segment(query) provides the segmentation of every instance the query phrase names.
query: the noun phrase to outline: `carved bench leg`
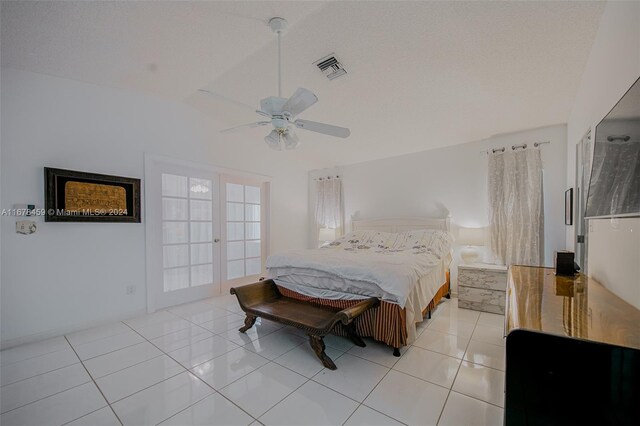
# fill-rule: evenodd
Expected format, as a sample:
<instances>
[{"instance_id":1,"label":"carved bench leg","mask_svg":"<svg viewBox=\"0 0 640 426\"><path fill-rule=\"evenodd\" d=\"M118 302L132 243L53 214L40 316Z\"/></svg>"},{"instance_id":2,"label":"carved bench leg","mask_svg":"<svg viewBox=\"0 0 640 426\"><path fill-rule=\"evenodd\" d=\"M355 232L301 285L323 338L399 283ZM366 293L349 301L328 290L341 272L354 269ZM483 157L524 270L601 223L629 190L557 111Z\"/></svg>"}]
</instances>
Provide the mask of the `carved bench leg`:
<instances>
[{"instance_id":1,"label":"carved bench leg","mask_svg":"<svg viewBox=\"0 0 640 426\"><path fill-rule=\"evenodd\" d=\"M355 327L353 322L351 322L351 323L345 326L344 327L348 337L354 344L360 347L366 347L366 345L362 338L356 334Z\"/></svg>"},{"instance_id":2,"label":"carved bench leg","mask_svg":"<svg viewBox=\"0 0 640 426\"><path fill-rule=\"evenodd\" d=\"M245 325L238 330L243 333L244 333L253 326L256 321L257 317L252 315L248 314L247 313L244 323Z\"/></svg>"},{"instance_id":3,"label":"carved bench leg","mask_svg":"<svg viewBox=\"0 0 640 426\"><path fill-rule=\"evenodd\" d=\"M399 349L400 348L394 348L393 353L394 356L396 357L400 357L401 355Z\"/></svg>"},{"instance_id":4,"label":"carved bench leg","mask_svg":"<svg viewBox=\"0 0 640 426\"><path fill-rule=\"evenodd\" d=\"M321 361L325 367L332 370L336 370L337 368L333 361L331 359L325 352L325 345L322 337L313 335L309 335L310 346L311 346L317 356Z\"/></svg>"}]
</instances>

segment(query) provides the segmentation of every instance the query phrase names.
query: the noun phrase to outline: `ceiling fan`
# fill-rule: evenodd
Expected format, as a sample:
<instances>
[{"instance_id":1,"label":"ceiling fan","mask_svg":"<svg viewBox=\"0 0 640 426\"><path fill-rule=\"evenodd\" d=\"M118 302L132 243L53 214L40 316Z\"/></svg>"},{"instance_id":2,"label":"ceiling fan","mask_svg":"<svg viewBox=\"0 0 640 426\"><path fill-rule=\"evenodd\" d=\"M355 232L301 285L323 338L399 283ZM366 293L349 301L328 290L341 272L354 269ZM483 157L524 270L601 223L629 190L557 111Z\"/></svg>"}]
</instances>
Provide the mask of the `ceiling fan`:
<instances>
[{"instance_id":1,"label":"ceiling fan","mask_svg":"<svg viewBox=\"0 0 640 426\"><path fill-rule=\"evenodd\" d=\"M264 139L269 147L277 150L286 149L295 149L299 143L299 139L294 130L296 127L302 129L337 137L345 138L350 135L350 129L302 119L294 119L300 114L318 101L315 94L304 88L298 88L289 99L281 98L281 36L287 27L287 21L279 17L274 17L269 22L270 29L277 34L278 46L278 96L271 96L260 101L260 109L255 112L269 119L221 130L221 133L232 133L243 129L264 126L271 124L274 128ZM203 92L218 96L204 89L199 90Z\"/></svg>"}]
</instances>

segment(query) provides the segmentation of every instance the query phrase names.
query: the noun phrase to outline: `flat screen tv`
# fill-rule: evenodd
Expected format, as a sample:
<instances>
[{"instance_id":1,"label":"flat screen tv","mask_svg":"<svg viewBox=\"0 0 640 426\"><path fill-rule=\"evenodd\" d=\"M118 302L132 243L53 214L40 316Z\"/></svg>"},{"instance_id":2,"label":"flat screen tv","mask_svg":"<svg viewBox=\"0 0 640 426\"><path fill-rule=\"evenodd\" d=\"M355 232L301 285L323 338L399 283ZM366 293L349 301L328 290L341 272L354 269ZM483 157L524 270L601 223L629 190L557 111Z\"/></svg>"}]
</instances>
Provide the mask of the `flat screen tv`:
<instances>
[{"instance_id":1,"label":"flat screen tv","mask_svg":"<svg viewBox=\"0 0 640 426\"><path fill-rule=\"evenodd\" d=\"M601 122L596 127L594 150L585 217L592 218L631 217L640 216L640 77Z\"/></svg>"}]
</instances>

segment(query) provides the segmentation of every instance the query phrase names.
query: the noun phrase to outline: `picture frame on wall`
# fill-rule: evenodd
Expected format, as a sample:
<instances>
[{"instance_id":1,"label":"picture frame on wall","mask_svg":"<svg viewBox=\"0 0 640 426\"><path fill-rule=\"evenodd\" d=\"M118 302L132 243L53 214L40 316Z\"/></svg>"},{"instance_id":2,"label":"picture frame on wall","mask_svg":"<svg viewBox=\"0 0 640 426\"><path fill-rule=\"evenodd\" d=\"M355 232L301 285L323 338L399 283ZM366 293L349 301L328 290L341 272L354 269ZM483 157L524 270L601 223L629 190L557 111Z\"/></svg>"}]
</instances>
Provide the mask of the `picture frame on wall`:
<instances>
[{"instance_id":1,"label":"picture frame on wall","mask_svg":"<svg viewBox=\"0 0 640 426\"><path fill-rule=\"evenodd\" d=\"M140 179L45 167L44 171L45 179L45 222L118 222L141 223Z\"/></svg>"},{"instance_id":2,"label":"picture frame on wall","mask_svg":"<svg viewBox=\"0 0 640 426\"><path fill-rule=\"evenodd\" d=\"M566 191L565 192L565 225L573 225L573 188L571 188Z\"/></svg>"}]
</instances>

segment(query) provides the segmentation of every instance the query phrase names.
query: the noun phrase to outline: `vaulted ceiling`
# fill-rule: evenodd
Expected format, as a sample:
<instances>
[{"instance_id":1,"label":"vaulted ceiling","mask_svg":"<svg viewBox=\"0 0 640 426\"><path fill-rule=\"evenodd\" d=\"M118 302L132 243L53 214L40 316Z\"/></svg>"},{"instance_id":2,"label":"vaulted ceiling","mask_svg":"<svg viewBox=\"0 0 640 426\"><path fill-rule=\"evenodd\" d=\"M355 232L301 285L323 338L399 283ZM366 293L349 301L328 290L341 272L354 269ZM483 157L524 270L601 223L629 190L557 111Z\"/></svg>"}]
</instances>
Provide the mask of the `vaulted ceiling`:
<instances>
[{"instance_id":1,"label":"vaulted ceiling","mask_svg":"<svg viewBox=\"0 0 640 426\"><path fill-rule=\"evenodd\" d=\"M246 2L41 2L2 2L1 65L107 86L145 92L187 103L202 112L222 128L259 120L250 106L258 106L259 99L276 94L277 67L275 38L265 23L273 16L283 16L291 25L283 40L283 96L288 96L298 87L306 87L318 95L320 101L303 114L302 118L350 127L353 136L344 140L298 130L302 144L294 153L281 153L295 158L313 158L319 167L346 164L478 140L495 134L560 123L567 121L604 5L598 2L269 2L260 1ZM330 82L312 63L332 52L343 62L349 74ZM262 147L266 127L234 135L216 135L211 143L235 143ZM215 99L198 93L197 88L207 88L222 96Z\"/></svg>"}]
</instances>

